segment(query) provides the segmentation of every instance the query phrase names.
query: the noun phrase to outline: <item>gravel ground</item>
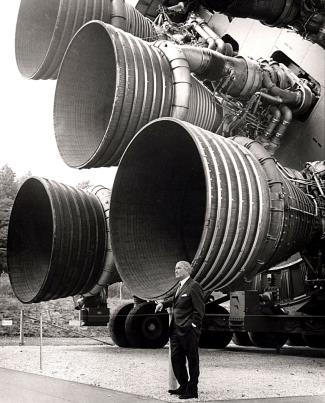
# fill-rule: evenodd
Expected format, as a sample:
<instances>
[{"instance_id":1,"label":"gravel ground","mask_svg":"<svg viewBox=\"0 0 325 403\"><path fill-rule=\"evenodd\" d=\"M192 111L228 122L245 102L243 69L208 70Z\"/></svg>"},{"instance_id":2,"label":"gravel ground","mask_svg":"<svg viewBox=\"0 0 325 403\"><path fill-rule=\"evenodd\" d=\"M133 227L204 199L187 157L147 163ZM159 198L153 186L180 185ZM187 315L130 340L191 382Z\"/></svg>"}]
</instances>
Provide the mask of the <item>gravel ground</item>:
<instances>
[{"instance_id":1,"label":"gravel ground","mask_svg":"<svg viewBox=\"0 0 325 403\"><path fill-rule=\"evenodd\" d=\"M1 340L0 353L0 367L25 371L117 390L155 398L167 401L180 401L168 395L168 348L153 350L121 349L115 346L99 344L98 342L86 339L44 339L42 351L42 371L40 371L40 351L38 339L26 339L26 345L19 346L18 341L7 338ZM218 351L205 349L200 351L201 367L199 401L231 399L292 396L325 395L325 350L284 347L279 354L272 350L258 350L253 347L246 348L230 345L227 349ZM106 337L105 342L112 343Z\"/></svg>"}]
</instances>

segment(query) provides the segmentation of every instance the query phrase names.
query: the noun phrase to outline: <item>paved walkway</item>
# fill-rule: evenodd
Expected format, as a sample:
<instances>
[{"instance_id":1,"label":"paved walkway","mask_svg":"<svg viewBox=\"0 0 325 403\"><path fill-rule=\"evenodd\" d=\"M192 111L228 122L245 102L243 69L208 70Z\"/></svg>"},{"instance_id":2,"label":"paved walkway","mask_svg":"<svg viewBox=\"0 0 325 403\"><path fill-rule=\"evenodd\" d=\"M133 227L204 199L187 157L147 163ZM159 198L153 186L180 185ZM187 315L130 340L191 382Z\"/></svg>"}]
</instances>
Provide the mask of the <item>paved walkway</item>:
<instances>
[{"instance_id":1,"label":"paved walkway","mask_svg":"<svg viewBox=\"0 0 325 403\"><path fill-rule=\"evenodd\" d=\"M134 395L74 382L67 381L44 376L0 368L0 402L3 403L103 403L152 403L163 402L160 400ZM274 403L325 403L325 396L308 396L304 397L273 398L261 399L251 399L219 401L213 401L216 403Z\"/></svg>"}]
</instances>

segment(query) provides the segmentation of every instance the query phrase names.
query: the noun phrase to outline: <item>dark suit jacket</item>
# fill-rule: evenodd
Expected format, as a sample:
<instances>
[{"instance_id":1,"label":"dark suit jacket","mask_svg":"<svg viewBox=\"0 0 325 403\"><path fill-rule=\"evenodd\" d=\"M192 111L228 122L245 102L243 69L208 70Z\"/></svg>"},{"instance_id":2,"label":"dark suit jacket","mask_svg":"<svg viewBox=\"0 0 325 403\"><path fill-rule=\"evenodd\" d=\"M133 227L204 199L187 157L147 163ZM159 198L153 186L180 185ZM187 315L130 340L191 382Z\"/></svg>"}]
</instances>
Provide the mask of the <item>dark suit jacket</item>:
<instances>
[{"instance_id":1,"label":"dark suit jacket","mask_svg":"<svg viewBox=\"0 0 325 403\"><path fill-rule=\"evenodd\" d=\"M195 329L196 333L199 335L201 331L202 321L204 315L205 307L203 293L201 286L196 281L191 278L189 278L180 290L177 296L175 296L163 302L164 308L173 307L173 313L169 331L175 329L177 334L181 335L185 335L188 330L192 328ZM196 326L194 328L192 324Z\"/></svg>"}]
</instances>

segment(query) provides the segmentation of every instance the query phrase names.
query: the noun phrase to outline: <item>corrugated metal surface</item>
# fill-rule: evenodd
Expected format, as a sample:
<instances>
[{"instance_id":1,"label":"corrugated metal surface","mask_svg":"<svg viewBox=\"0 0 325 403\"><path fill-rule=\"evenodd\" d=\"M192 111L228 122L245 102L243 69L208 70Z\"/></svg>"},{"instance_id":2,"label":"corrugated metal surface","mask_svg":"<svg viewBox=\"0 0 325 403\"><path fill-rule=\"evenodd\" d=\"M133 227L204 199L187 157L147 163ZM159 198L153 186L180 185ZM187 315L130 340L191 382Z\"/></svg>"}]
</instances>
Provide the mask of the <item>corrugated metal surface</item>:
<instances>
[{"instance_id":1,"label":"corrugated metal surface","mask_svg":"<svg viewBox=\"0 0 325 403\"><path fill-rule=\"evenodd\" d=\"M116 24L119 28L127 30L134 35L149 39L154 39L155 31L149 19L144 17L130 5L123 0L105 0L101 1L91 0L54 0L50 1L38 0L22 0L16 26L16 56L18 68L23 76L33 79L56 79L65 50L73 36L82 25L91 20L101 20L107 23Z\"/></svg>"},{"instance_id":2,"label":"corrugated metal surface","mask_svg":"<svg viewBox=\"0 0 325 403\"><path fill-rule=\"evenodd\" d=\"M56 140L61 155L66 164L72 167L87 168L116 165L136 132L149 122L160 117L182 115L183 119L211 130L215 129L221 121L222 109L208 89L191 76L186 59L165 54L160 47L150 45L146 42L106 24L98 22L90 22L83 27L73 39L63 60L58 79L55 98L54 117ZM173 47L172 53L180 51Z\"/></svg>"},{"instance_id":3,"label":"corrugated metal surface","mask_svg":"<svg viewBox=\"0 0 325 403\"><path fill-rule=\"evenodd\" d=\"M25 303L37 302L70 296L87 292L96 284L102 272L106 250L106 228L104 211L100 202L95 195L52 181L41 178L31 177L21 187L15 200L10 219L8 238L8 267L11 284L18 299Z\"/></svg>"},{"instance_id":4,"label":"corrugated metal surface","mask_svg":"<svg viewBox=\"0 0 325 403\"><path fill-rule=\"evenodd\" d=\"M175 264L179 259L192 261L194 269L194 278L199 281L205 290L228 290L259 272L287 258L310 242L319 228L320 218L317 214L317 208L309 197L285 178L277 167L274 160L260 144L249 139L241 137L230 139L219 136L179 120L165 118L157 120L148 125L138 133L121 160L115 180L112 194L110 223L113 252L122 278L135 295L150 299L166 295L175 284L174 271Z\"/></svg>"}]
</instances>

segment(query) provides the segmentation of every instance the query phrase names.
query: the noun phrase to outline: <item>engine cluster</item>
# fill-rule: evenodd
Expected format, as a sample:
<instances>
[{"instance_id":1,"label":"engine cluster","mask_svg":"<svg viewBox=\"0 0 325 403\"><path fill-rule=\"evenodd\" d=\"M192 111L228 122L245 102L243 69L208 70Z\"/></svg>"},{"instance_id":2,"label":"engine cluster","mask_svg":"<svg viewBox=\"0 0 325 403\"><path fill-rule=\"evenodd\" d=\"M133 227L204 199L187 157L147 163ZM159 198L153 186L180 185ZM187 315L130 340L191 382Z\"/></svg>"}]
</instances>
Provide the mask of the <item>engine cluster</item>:
<instances>
[{"instance_id":1,"label":"engine cluster","mask_svg":"<svg viewBox=\"0 0 325 403\"><path fill-rule=\"evenodd\" d=\"M158 37L172 43L183 51L188 62L191 72L198 78L213 92L216 102L222 105L224 113L216 133L228 137L238 135L245 136L258 141L272 154L281 146L281 140L285 134L288 127L293 119L305 120L309 115L320 97L320 84L291 61L277 55L272 59L259 59L255 60L238 55L238 47L232 43L225 41L232 41L230 37L221 38L206 22L201 16L199 10L192 11L199 4L194 2L180 2L169 7L160 6L154 24Z\"/></svg>"},{"instance_id":2,"label":"engine cluster","mask_svg":"<svg viewBox=\"0 0 325 403\"><path fill-rule=\"evenodd\" d=\"M74 189L35 177L22 186L14 205L9 232L9 262L11 278L21 299L30 302L77 294L92 294L112 281L116 261L120 276L137 296L150 300L166 294L176 285L172 265L179 260L192 261L195 277L206 291L221 290L226 292L243 287L247 280L299 252L305 261L311 286L322 287L325 280L325 161L317 148L317 156L300 171L284 167L276 159L278 152L288 153L285 142L297 121L304 122L320 104L321 84L278 49L268 59L243 56L237 42L229 35L220 36L206 21L199 1L162 1L151 20L123 0L87 1L79 11L75 1L39 2L38 13L31 12L30 0L22 0L16 30L16 53L19 69L27 78L40 79L57 78L54 106L54 126L57 145L62 158L68 166L79 169L119 165L110 201L104 202L98 193L86 196ZM232 17L254 18L270 26L291 28L322 45L323 1L204 1L207 7ZM26 265L36 275L32 287L23 269ZM42 229L37 226L40 210L43 214ZM43 14L51 16L51 24L44 24ZM87 263L79 277L80 260ZM88 219L80 224L79 211ZM26 210L34 211L24 220ZM149 6L156 1L142 0ZM60 288L61 278L68 285ZM42 253L37 252L39 243L43 248Z\"/></svg>"}]
</instances>

